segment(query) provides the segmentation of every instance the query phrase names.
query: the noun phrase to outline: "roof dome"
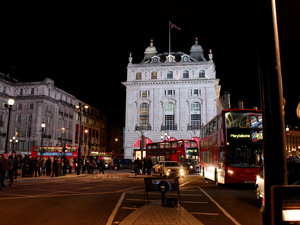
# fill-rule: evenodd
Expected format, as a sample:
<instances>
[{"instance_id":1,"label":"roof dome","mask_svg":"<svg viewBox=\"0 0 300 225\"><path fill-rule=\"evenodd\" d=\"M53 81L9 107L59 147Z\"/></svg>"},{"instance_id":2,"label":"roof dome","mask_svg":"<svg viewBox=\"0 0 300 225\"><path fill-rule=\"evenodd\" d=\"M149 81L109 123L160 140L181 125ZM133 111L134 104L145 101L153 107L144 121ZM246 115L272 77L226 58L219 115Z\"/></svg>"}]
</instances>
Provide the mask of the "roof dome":
<instances>
[{"instance_id":1,"label":"roof dome","mask_svg":"<svg viewBox=\"0 0 300 225\"><path fill-rule=\"evenodd\" d=\"M198 44L198 39L196 36L195 45L192 46L190 51L191 53L191 55L190 56L198 61L206 61L206 59L205 59L203 54L203 50L202 46Z\"/></svg>"},{"instance_id":2,"label":"roof dome","mask_svg":"<svg viewBox=\"0 0 300 225\"><path fill-rule=\"evenodd\" d=\"M153 39L151 39L150 46L146 48L144 54L144 58L142 62L144 62L151 59L151 57L155 56L156 54L157 56L157 51L155 47L153 45Z\"/></svg>"}]
</instances>

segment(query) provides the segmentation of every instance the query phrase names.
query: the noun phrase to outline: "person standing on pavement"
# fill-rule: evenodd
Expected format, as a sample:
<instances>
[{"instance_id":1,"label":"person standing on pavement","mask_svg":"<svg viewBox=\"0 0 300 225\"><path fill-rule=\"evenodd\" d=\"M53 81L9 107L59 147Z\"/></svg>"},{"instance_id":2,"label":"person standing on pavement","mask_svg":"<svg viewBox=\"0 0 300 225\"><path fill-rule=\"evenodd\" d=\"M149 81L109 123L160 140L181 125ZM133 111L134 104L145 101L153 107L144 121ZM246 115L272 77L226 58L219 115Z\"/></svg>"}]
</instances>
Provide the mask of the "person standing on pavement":
<instances>
[{"instance_id":1,"label":"person standing on pavement","mask_svg":"<svg viewBox=\"0 0 300 225\"><path fill-rule=\"evenodd\" d=\"M8 171L9 169L8 164L8 160L6 158L6 153L3 153L1 156L0 162L1 168L1 176L0 180L2 189L5 190L6 190L6 179L8 175Z\"/></svg>"},{"instance_id":2,"label":"person standing on pavement","mask_svg":"<svg viewBox=\"0 0 300 225\"><path fill-rule=\"evenodd\" d=\"M72 174L72 170L74 161L73 157L70 157L69 161L68 159L69 167L69 174Z\"/></svg>"},{"instance_id":3,"label":"person standing on pavement","mask_svg":"<svg viewBox=\"0 0 300 225\"><path fill-rule=\"evenodd\" d=\"M13 151L11 157L10 157L13 163L13 173L14 179L18 179L17 178L18 173L17 173L19 166L19 161L15 151Z\"/></svg>"},{"instance_id":4,"label":"person standing on pavement","mask_svg":"<svg viewBox=\"0 0 300 225\"><path fill-rule=\"evenodd\" d=\"M151 170L153 166L153 163L150 157L148 157L148 159L146 163L147 171L147 175L151 175Z\"/></svg>"},{"instance_id":5,"label":"person standing on pavement","mask_svg":"<svg viewBox=\"0 0 300 225\"><path fill-rule=\"evenodd\" d=\"M46 161L46 174L48 177L51 173L51 160L49 156Z\"/></svg>"},{"instance_id":6,"label":"person standing on pavement","mask_svg":"<svg viewBox=\"0 0 300 225\"><path fill-rule=\"evenodd\" d=\"M6 154L6 157L8 165L8 173L9 181L9 185L12 185L13 183L13 161L12 161L10 156L8 155L10 154Z\"/></svg>"}]
</instances>

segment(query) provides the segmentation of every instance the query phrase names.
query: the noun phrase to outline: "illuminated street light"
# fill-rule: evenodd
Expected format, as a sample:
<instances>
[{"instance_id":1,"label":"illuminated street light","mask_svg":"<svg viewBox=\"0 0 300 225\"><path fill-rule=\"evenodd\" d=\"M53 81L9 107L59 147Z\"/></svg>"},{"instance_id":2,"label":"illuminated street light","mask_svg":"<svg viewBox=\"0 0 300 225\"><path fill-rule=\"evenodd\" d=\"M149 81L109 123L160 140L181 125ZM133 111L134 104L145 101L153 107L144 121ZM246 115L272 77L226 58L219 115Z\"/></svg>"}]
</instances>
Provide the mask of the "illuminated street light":
<instances>
[{"instance_id":1,"label":"illuminated street light","mask_svg":"<svg viewBox=\"0 0 300 225\"><path fill-rule=\"evenodd\" d=\"M9 99L8 100L8 104L5 104L5 107L8 108L9 113L8 114L8 118L7 127L6 136L5 149L5 153L8 153L8 143L9 135L10 125L10 121L11 111L13 106L15 102L15 100L11 98Z\"/></svg>"},{"instance_id":2,"label":"illuminated street light","mask_svg":"<svg viewBox=\"0 0 300 225\"><path fill-rule=\"evenodd\" d=\"M80 104L75 106L77 110L78 115L80 123L79 135L79 139L78 156L78 162L77 175L80 175L80 168L81 170L80 159L81 150L82 140L82 117L83 109L88 109L88 106L87 105L83 105L80 103L78 103Z\"/></svg>"},{"instance_id":3,"label":"illuminated street light","mask_svg":"<svg viewBox=\"0 0 300 225\"><path fill-rule=\"evenodd\" d=\"M42 121L41 128L42 128L41 133L41 146L40 153L42 159L43 156L43 144L44 130L46 126L47 125L43 122Z\"/></svg>"}]
</instances>

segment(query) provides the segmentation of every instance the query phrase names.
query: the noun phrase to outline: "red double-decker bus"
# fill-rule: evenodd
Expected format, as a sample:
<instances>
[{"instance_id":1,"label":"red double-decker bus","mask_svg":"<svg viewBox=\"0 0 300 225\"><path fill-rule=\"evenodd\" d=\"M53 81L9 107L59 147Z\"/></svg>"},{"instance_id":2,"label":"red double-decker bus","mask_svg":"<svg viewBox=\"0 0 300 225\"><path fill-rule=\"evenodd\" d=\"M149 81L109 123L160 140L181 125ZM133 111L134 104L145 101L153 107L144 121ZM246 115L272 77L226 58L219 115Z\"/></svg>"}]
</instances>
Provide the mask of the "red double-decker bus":
<instances>
[{"instance_id":1,"label":"red double-decker bus","mask_svg":"<svg viewBox=\"0 0 300 225\"><path fill-rule=\"evenodd\" d=\"M256 177L262 165L263 134L262 131L262 115L260 110L233 109L231 110L224 110L201 129L200 150L200 167L203 177L210 179L218 183L255 183Z\"/></svg>"},{"instance_id":2,"label":"red double-decker bus","mask_svg":"<svg viewBox=\"0 0 300 225\"><path fill-rule=\"evenodd\" d=\"M198 164L199 162L199 150L197 142L194 140L165 140L161 142L151 143L150 143L146 145L146 158L150 157L151 158L153 162L164 161L176 161L182 163L180 164L185 164L189 163L194 164Z\"/></svg>"},{"instance_id":3,"label":"red double-decker bus","mask_svg":"<svg viewBox=\"0 0 300 225\"><path fill-rule=\"evenodd\" d=\"M43 146L43 151L42 155L44 159L45 158L57 156L66 156L68 160L71 157L75 158L74 159L78 157L78 147L65 147L65 151L63 151L63 147L61 146ZM32 157L36 157L41 156L41 147L39 146L34 146L33 148L32 146L31 155Z\"/></svg>"}]
</instances>

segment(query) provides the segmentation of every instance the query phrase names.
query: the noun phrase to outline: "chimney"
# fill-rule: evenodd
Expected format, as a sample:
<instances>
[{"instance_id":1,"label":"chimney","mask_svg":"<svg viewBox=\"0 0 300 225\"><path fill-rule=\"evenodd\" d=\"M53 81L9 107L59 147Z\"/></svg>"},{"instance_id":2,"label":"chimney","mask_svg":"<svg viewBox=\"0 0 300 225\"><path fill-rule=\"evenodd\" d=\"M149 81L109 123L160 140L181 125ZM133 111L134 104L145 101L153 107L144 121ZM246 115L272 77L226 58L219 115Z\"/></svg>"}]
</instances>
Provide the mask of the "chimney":
<instances>
[{"instance_id":1,"label":"chimney","mask_svg":"<svg viewBox=\"0 0 300 225\"><path fill-rule=\"evenodd\" d=\"M244 101L242 100L238 100L238 109L244 109Z\"/></svg>"},{"instance_id":2,"label":"chimney","mask_svg":"<svg viewBox=\"0 0 300 225\"><path fill-rule=\"evenodd\" d=\"M230 97L230 93L226 91L225 91L223 95L223 100L225 105L229 110L231 108Z\"/></svg>"}]
</instances>

